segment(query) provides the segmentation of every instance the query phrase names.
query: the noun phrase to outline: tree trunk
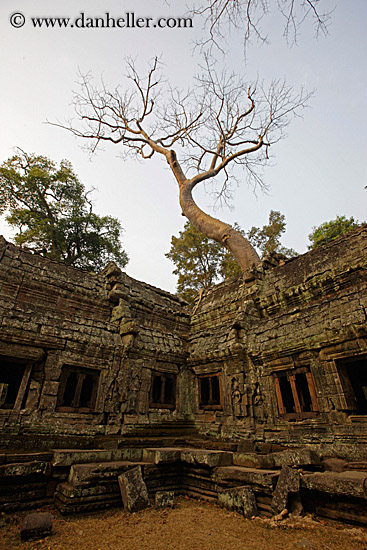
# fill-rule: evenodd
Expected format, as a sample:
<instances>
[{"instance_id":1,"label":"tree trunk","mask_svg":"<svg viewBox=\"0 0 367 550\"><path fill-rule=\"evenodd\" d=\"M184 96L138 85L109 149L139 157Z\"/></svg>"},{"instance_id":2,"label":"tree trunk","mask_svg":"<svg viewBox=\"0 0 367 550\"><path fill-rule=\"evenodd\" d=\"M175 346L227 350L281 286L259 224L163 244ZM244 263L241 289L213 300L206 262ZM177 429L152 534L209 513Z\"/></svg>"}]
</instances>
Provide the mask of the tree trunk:
<instances>
[{"instance_id":1,"label":"tree trunk","mask_svg":"<svg viewBox=\"0 0 367 550\"><path fill-rule=\"evenodd\" d=\"M210 238L225 246L232 254L239 265L242 271L245 271L261 260L248 240L230 225L223 222L203 212L196 204L192 196L192 190L193 186L190 180L187 180L180 185L180 204L182 209L182 213L187 217L194 227Z\"/></svg>"},{"instance_id":2,"label":"tree trunk","mask_svg":"<svg viewBox=\"0 0 367 550\"><path fill-rule=\"evenodd\" d=\"M159 152L165 155L168 163L178 183L180 192L180 203L182 210L182 214L186 216L195 228L202 232L206 236L216 241L227 248L232 254L243 272L260 262L259 256L248 240L230 225L223 222L207 214L198 207L193 198L192 193L193 188L201 181L208 179L216 175L215 170L209 170L199 178L187 179L177 159L175 151L166 149L154 143L152 147Z\"/></svg>"}]
</instances>

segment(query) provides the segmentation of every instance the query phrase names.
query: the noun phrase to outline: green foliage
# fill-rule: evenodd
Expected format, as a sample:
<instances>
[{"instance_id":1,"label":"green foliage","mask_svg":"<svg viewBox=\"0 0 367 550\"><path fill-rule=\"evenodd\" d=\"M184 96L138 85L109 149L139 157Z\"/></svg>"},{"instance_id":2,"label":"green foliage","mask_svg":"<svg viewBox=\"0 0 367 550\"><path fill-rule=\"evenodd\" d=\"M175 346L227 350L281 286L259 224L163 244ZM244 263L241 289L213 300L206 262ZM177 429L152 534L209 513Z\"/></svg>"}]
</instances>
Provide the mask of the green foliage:
<instances>
[{"instance_id":1,"label":"green foliage","mask_svg":"<svg viewBox=\"0 0 367 550\"><path fill-rule=\"evenodd\" d=\"M285 216L278 211L271 210L269 216L269 220L268 224L262 227L264 228L252 227L246 235L251 244L264 256L265 255L272 252L280 253L289 258L297 256L297 251L283 247L280 241L281 236L285 231L286 225Z\"/></svg>"},{"instance_id":2,"label":"green foliage","mask_svg":"<svg viewBox=\"0 0 367 550\"><path fill-rule=\"evenodd\" d=\"M312 232L309 236L309 240L311 243L308 248L313 249L331 241L353 229L360 227L362 224L356 220L352 217L348 219L344 216L337 216L335 220L333 220L324 223L317 227L316 226L312 228Z\"/></svg>"},{"instance_id":3,"label":"green foliage","mask_svg":"<svg viewBox=\"0 0 367 550\"><path fill-rule=\"evenodd\" d=\"M102 269L107 262L112 260L122 267L126 265L128 258L121 246L120 237L122 227L118 219L108 216L99 216L93 212L91 202L83 184L79 181L69 162L65 160L61 161L59 168L52 160L42 156L29 155L19 149L18 154L13 156L0 166L0 214L7 214L5 219L12 226L18 229L14 239L19 246L29 246L46 256L73 266L96 271Z\"/></svg>"},{"instance_id":4,"label":"green foliage","mask_svg":"<svg viewBox=\"0 0 367 550\"><path fill-rule=\"evenodd\" d=\"M165 255L175 264L176 268L173 273L178 276L177 290L177 294L190 303L193 303L195 297L200 288L206 289L212 286L219 276L220 263L225 251L221 245L210 239L200 232L188 221L184 226L184 230L179 232L179 237L172 236L171 243L171 250Z\"/></svg>"},{"instance_id":5,"label":"green foliage","mask_svg":"<svg viewBox=\"0 0 367 550\"><path fill-rule=\"evenodd\" d=\"M230 252L218 243L208 238L196 229L187 221L183 231L179 232L179 237L172 236L170 252L165 255L175 264L176 268L173 273L178 276L177 294L193 305L196 294L202 288L207 289L217 282L233 276L239 276L242 271ZM251 244L265 254L272 251L283 253L289 257L297 254L294 250L283 248L279 240L281 235L285 230L285 216L277 212L271 211L269 217L269 224L260 229L253 226L247 234L235 223L234 228L239 231L249 240Z\"/></svg>"}]
</instances>

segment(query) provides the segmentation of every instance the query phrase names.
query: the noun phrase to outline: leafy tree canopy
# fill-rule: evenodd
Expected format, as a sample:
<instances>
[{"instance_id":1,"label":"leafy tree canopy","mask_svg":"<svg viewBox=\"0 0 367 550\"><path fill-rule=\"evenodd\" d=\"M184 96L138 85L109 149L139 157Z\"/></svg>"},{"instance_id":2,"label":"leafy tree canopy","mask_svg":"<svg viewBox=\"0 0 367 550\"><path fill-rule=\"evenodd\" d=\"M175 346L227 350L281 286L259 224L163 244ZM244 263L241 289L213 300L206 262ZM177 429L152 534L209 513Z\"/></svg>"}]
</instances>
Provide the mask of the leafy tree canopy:
<instances>
[{"instance_id":1,"label":"leafy tree canopy","mask_svg":"<svg viewBox=\"0 0 367 550\"><path fill-rule=\"evenodd\" d=\"M89 194L74 172L70 162L62 160L59 165L44 156L30 155L18 148L17 154L6 161L0 166L0 214L6 214L5 220L18 231L14 237L15 243L21 246L26 245L51 258L81 268L98 271L109 261L113 260L123 268L129 259L121 246L120 237L122 229L119 219L109 216L100 216L94 213Z\"/></svg>"},{"instance_id":2,"label":"leafy tree canopy","mask_svg":"<svg viewBox=\"0 0 367 550\"><path fill-rule=\"evenodd\" d=\"M200 232L189 221L184 225L184 230L180 232L178 237L172 236L170 252L165 255L175 264L176 268L173 273L178 276L177 291L178 295L192 304L196 295L201 288L206 289L211 287L215 283L227 278L241 275L241 268L230 253L214 240L210 239ZM262 228L252 227L247 234L235 223L235 229L248 238L252 245L264 254L271 252L279 252L290 257L297 254L294 250L283 248L280 242L280 236L284 233L286 224L284 215L279 212L271 211L269 215L269 223Z\"/></svg>"},{"instance_id":3,"label":"leafy tree canopy","mask_svg":"<svg viewBox=\"0 0 367 550\"><path fill-rule=\"evenodd\" d=\"M220 277L220 268L226 254L226 250L217 242L207 237L199 231L188 221L184 225L184 230L180 232L178 237L172 236L171 243L171 250L165 255L175 264L176 268L173 273L178 276L177 289L178 295L192 304L194 299L200 288L206 289L212 286Z\"/></svg>"},{"instance_id":4,"label":"leafy tree canopy","mask_svg":"<svg viewBox=\"0 0 367 550\"><path fill-rule=\"evenodd\" d=\"M274 252L282 254L287 257L293 257L298 254L295 250L286 248L282 246L280 239L286 228L285 216L278 211L271 210L269 216L269 222L261 228L256 227L252 227L247 234L247 238L254 247L260 251L263 256L269 253Z\"/></svg>"},{"instance_id":5,"label":"leafy tree canopy","mask_svg":"<svg viewBox=\"0 0 367 550\"><path fill-rule=\"evenodd\" d=\"M314 226L310 235L309 234L309 239L311 243L308 248L313 249L324 244L329 242L353 229L360 227L362 223L355 221L353 217L347 218L344 216L337 216L335 220L332 220L328 222L325 222L318 227Z\"/></svg>"}]
</instances>

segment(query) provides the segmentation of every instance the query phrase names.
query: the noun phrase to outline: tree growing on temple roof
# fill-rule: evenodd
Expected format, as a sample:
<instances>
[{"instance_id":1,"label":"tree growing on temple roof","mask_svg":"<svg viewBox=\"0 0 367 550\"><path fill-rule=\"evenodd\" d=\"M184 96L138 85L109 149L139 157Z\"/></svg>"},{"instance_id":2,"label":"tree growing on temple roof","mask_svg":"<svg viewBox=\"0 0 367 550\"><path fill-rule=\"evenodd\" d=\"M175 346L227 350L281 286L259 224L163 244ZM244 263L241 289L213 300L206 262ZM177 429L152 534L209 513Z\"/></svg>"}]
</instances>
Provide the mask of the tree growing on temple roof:
<instances>
[{"instance_id":1,"label":"tree growing on temple roof","mask_svg":"<svg viewBox=\"0 0 367 550\"><path fill-rule=\"evenodd\" d=\"M127 264L128 258L122 247L120 239L122 228L118 219L111 216L100 216L94 213L89 192L79 180L68 161L62 160L59 167L47 157L27 153L18 148L17 153L0 166L0 214L7 214L5 219L10 225L18 230L14 238L17 245L30 247L48 257L84 269L97 271L103 268L107 262L112 260L122 267Z\"/></svg>"},{"instance_id":2,"label":"tree growing on temple roof","mask_svg":"<svg viewBox=\"0 0 367 550\"><path fill-rule=\"evenodd\" d=\"M219 187L217 191L218 199L226 201L231 197L231 184L236 181L233 168L244 168L244 177L250 185L263 187L262 170L269 161L270 147L284 137L284 130L292 116L305 106L310 96L301 90L297 95L283 81L273 81L267 89L261 82L248 85L234 74L217 73L209 58L205 58L205 65L196 79L192 90L182 91L169 87L159 74L158 60L154 59L145 77L141 77L132 61L128 63L128 73L129 87L109 89L103 83L97 88L89 75L82 77L80 91L74 95L75 108L80 122L60 126L69 130L76 136L90 140L92 152L103 142L109 142L121 146L125 152L147 160L158 154L166 160L179 187L179 199L182 212L197 230L225 247L234 257L242 271L259 262L259 256L246 238L237 230L203 211L196 203L193 197L193 190L200 184L210 181L216 181Z\"/></svg>"},{"instance_id":3,"label":"tree growing on temple roof","mask_svg":"<svg viewBox=\"0 0 367 550\"><path fill-rule=\"evenodd\" d=\"M195 297L200 289L208 289L221 280L241 275L241 269L230 253L223 247L200 232L189 221L185 223L184 230L179 232L179 237L172 236L170 250L166 255L175 265L174 274L178 276L177 287L177 294L193 305ZM288 249L281 245L280 239L286 228L285 216L279 212L272 210L269 214L269 222L261 228L253 227L246 233L235 223L235 229L248 238L250 242L263 256L274 252L282 254L289 258L298 254L292 249Z\"/></svg>"}]
</instances>

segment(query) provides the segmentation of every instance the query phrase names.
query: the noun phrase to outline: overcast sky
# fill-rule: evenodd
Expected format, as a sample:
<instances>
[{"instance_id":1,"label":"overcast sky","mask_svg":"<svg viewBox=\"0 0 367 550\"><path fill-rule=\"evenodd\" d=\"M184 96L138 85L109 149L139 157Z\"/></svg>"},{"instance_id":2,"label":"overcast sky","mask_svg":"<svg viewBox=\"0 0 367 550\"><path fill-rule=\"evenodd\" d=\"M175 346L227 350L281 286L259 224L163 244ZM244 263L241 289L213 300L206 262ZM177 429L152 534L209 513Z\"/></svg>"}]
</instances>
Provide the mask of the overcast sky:
<instances>
[{"instance_id":1,"label":"overcast sky","mask_svg":"<svg viewBox=\"0 0 367 550\"><path fill-rule=\"evenodd\" d=\"M103 17L106 12L117 19L129 12L142 17L177 17L185 14L185 2L157 0L29 0L0 0L0 65L1 69L0 104L0 162L7 160L17 145L28 152L48 156L57 161L67 158L86 187L99 189L93 195L96 213L118 216L124 228L123 244L130 258L126 271L132 277L174 292L176 281L172 273L174 265L163 255L169 251L171 236L181 230L185 222L179 207L177 185L161 157L141 162L120 160L118 145L105 146L92 160L82 148L84 144L64 130L45 124L45 120L62 121L74 116L71 91L77 89L77 71L90 72L115 88L124 73L124 57L133 56L141 64L157 55L162 56L168 78L180 87L189 85L201 62L200 53L192 50L193 41L202 35L202 22L196 16L193 29L71 28L33 28L30 17L78 17L82 11L86 17ZM270 189L268 196L259 191L256 195L244 184L236 188L233 208L216 211L215 215L230 223L237 221L244 229L265 224L271 209L281 211L286 217L288 227L282 243L302 253L307 250L308 236L314 226L340 215L353 216L361 221L366 220L367 186L366 154L367 110L366 32L367 0L337 1L321 0L326 7L336 5L328 36L314 40L312 26L305 23L296 46L290 48L283 39L280 18L275 13L269 21L270 45L249 47L245 61L240 37L236 32L229 37L227 53L224 59L217 53L218 67L222 64L252 79L284 78L296 89L317 90L303 116L290 122L287 138L274 147L275 161L264 175ZM196 196L202 208L213 214L211 197L200 190ZM9 17L16 12L25 16L25 25L19 28L11 26ZM7 239L12 236L5 222L0 222L0 230Z\"/></svg>"}]
</instances>

